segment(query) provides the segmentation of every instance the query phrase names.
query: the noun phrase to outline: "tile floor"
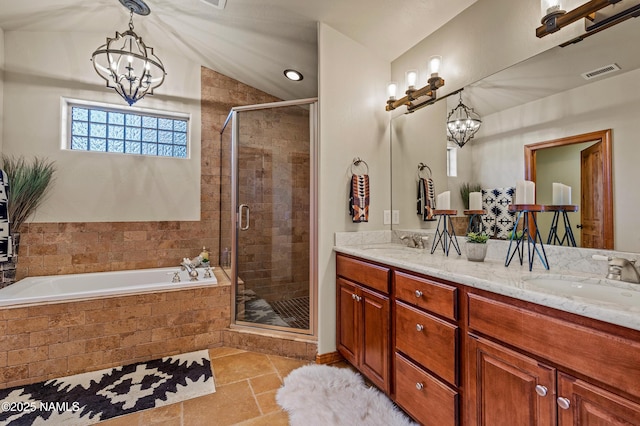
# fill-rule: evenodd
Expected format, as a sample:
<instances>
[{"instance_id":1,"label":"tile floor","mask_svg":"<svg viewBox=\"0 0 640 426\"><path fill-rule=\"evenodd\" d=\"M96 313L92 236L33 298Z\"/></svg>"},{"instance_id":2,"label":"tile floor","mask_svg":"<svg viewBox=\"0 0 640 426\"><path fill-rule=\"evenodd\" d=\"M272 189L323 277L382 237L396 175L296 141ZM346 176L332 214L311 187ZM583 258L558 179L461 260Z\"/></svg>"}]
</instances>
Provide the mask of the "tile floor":
<instances>
[{"instance_id":1,"label":"tile floor","mask_svg":"<svg viewBox=\"0 0 640 426\"><path fill-rule=\"evenodd\" d=\"M309 363L305 361L223 347L209 350L215 381L216 393L163 407L147 410L98 423L102 426L160 426L218 426L233 425L252 426L267 425L271 426L288 425L288 416L277 404L275 400L276 391L280 388L283 379L294 369Z\"/></svg>"}]
</instances>

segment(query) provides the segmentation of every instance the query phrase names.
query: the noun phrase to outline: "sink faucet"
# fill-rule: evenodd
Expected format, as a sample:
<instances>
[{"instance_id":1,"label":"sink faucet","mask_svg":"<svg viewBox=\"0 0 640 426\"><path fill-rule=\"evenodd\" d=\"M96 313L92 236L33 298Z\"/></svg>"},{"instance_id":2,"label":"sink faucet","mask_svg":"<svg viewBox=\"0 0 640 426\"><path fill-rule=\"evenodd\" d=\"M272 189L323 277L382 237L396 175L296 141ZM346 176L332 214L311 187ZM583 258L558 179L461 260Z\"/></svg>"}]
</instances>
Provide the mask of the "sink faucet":
<instances>
[{"instance_id":1,"label":"sink faucet","mask_svg":"<svg viewBox=\"0 0 640 426\"><path fill-rule=\"evenodd\" d=\"M425 248L425 243L428 238L427 236L423 236L419 234L415 234L410 236L408 235L404 235L399 238L403 241L408 241L408 247L423 249Z\"/></svg>"},{"instance_id":2,"label":"sink faucet","mask_svg":"<svg viewBox=\"0 0 640 426\"><path fill-rule=\"evenodd\" d=\"M635 260L631 261L624 258L609 258L608 271L607 278L610 279L634 283L640 283L640 274L635 265Z\"/></svg>"}]
</instances>

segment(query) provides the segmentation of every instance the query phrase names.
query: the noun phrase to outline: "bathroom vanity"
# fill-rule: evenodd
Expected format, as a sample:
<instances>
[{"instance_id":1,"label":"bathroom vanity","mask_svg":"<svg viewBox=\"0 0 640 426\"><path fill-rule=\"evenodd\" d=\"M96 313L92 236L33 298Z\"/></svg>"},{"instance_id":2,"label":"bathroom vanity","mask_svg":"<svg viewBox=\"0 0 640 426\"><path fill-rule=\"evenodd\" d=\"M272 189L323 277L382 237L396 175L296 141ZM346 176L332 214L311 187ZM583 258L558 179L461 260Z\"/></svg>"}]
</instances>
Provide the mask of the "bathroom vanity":
<instances>
[{"instance_id":1,"label":"bathroom vanity","mask_svg":"<svg viewBox=\"0 0 640 426\"><path fill-rule=\"evenodd\" d=\"M427 425L603 425L640 425L640 329L637 325L640 309L568 299L541 290L529 291L524 283L530 279L538 279L549 272L529 272L527 266L504 268L504 261L468 262L461 256L449 256L390 244L378 246L336 246L337 298L337 346L340 353L418 422Z\"/></svg>"}]
</instances>

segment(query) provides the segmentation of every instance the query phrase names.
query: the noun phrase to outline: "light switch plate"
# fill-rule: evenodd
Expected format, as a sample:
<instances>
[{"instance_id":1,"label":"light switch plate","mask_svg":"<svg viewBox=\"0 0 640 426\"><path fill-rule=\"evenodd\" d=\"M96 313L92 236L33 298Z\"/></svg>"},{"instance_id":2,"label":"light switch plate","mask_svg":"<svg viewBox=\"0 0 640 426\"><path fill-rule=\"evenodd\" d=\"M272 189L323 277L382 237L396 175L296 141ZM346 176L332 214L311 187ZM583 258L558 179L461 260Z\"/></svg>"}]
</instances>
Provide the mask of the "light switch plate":
<instances>
[{"instance_id":1,"label":"light switch plate","mask_svg":"<svg viewBox=\"0 0 640 426\"><path fill-rule=\"evenodd\" d=\"M400 214L399 210L393 210L392 213L392 224L399 224L400 222Z\"/></svg>"},{"instance_id":2,"label":"light switch plate","mask_svg":"<svg viewBox=\"0 0 640 426\"><path fill-rule=\"evenodd\" d=\"M383 223L384 225L388 225L391 224L391 211L389 210L384 210L383 219Z\"/></svg>"}]
</instances>

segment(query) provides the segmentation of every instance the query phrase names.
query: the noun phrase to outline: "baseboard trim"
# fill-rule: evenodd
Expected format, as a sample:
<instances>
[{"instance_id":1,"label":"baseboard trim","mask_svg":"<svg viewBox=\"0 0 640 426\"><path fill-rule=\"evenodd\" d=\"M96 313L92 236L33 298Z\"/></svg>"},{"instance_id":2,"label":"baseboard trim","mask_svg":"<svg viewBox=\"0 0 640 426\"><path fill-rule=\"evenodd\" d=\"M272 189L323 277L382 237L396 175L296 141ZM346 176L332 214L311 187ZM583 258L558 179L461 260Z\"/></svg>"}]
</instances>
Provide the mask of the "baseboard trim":
<instances>
[{"instance_id":1,"label":"baseboard trim","mask_svg":"<svg viewBox=\"0 0 640 426\"><path fill-rule=\"evenodd\" d=\"M316 364L331 364L343 361L344 359L341 354L337 351L329 353L316 355Z\"/></svg>"}]
</instances>

